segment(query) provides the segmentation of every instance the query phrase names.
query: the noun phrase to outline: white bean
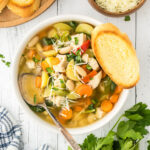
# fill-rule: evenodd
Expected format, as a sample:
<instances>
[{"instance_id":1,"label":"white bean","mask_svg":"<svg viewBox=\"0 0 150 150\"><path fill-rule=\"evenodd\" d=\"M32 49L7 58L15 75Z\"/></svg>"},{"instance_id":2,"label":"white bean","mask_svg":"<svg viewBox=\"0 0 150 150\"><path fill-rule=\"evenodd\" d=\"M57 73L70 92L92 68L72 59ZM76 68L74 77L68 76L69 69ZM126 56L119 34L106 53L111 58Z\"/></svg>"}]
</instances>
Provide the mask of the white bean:
<instances>
[{"instance_id":1,"label":"white bean","mask_svg":"<svg viewBox=\"0 0 150 150\"><path fill-rule=\"evenodd\" d=\"M59 53L61 54L65 54L69 53L72 49L72 48L73 47L70 46L66 47L59 49Z\"/></svg>"},{"instance_id":2,"label":"white bean","mask_svg":"<svg viewBox=\"0 0 150 150\"><path fill-rule=\"evenodd\" d=\"M35 36L35 37L31 39L32 40L28 43L28 47L32 47L39 41L39 37L37 36Z\"/></svg>"},{"instance_id":3,"label":"white bean","mask_svg":"<svg viewBox=\"0 0 150 150\"><path fill-rule=\"evenodd\" d=\"M71 80L67 80L66 85L66 86L70 91L74 90L74 88L75 86L73 81Z\"/></svg>"},{"instance_id":4,"label":"white bean","mask_svg":"<svg viewBox=\"0 0 150 150\"><path fill-rule=\"evenodd\" d=\"M85 77L87 74L85 70L81 67L76 65L75 68L76 72L83 77Z\"/></svg>"}]
</instances>

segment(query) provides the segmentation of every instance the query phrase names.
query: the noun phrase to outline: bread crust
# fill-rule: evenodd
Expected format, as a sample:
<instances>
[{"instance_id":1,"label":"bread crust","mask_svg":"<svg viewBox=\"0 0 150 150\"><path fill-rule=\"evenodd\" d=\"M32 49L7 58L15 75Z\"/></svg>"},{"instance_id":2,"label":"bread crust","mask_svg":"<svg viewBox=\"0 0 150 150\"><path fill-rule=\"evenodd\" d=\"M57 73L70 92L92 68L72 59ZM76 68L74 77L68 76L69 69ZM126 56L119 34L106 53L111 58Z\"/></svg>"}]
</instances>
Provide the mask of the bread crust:
<instances>
[{"instance_id":1,"label":"bread crust","mask_svg":"<svg viewBox=\"0 0 150 150\"><path fill-rule=\"evenodd\" d=\"M20 7L16 5L11 1L10 0L7 6L8 8L9 9L14 13L19 16L24 17L29 17L30 16L39 8L41 0L35 0L37 1L33 1L35 2L31 5L27 7Z\"/></svg>"},{"instance_id":2,"label":"bread crust","mask_svg":"<svg viewBox=\"0 0 150 150\"><path fill-rule=\"evenodd\" d=\"M8 0L0 0L0 14L2 11L6 6L8 2Z\"/></svg>"},{"instance_id":3,"label":"bread crust","mask_svg":"<svg viewBox=\"0 0 150 150\"><path fill-rule=\"evenodd\" d=\"M16 2L15 0L11 0L11 2L15 5L19 7L27 7L32 5L36 0L30 0L30 2L26 4Z\"/></svg>"},{"instance_id":4,"label":"bread crust","mask_svg":"<svg viewBox=\"0 0 150 150\"><path fill-rule=\"evenodd\" d=\"M117 35L120 38L129 46L131 51L132 51L133 57L135 57L135 61L136 61L135 63L139 65L139 62L136 55L136 52L130 40L126 34L125 33L121 33L121 32L117 27L110 23L106 23L108 24L99 25L101 26L96 27L92 33L92 47L94 51L94 53L97 59L105 73L118 85L122 86L124 88L128 88L126 89L134 87L137 83L139 81L140 77L139 73L134 76L136 76L133 82L131 83L125 83L123 79L123 77L121 82L119 82L117 78L115 78L113 73L106 67L103 61L100 56L101 56L99 49L97 45L99 44L97 44L98 40L97 42L98 36L99 38L102 34L107 33L105 34L110 33ZM138 67L137 69L139 69Z\"/></svg>"}]
</instances>

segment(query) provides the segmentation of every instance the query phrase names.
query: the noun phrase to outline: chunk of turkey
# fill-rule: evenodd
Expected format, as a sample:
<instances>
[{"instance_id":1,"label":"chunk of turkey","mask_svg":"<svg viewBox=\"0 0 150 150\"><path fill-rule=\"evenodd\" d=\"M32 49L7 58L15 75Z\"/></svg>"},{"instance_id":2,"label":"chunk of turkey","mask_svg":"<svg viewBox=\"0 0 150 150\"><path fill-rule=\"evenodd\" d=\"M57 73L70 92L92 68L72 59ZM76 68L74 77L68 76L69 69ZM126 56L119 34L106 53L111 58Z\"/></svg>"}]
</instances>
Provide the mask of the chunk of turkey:
<instances>
[{"instance_id":1,"label":"chunk of turkey","mask_svg":"<svg viewBox=\"0 0 150 150\"><path fill-rule=\"evenodd\" d=\"M54 105L57 105L55 106L60 107L62 103L63 104L65 101L65 97L61 96L58 96L54 97L51 99Z\"/></svg>"},{"instance_id":2,"label":"chunk of turkey","mask_svg":"<svg viewBox=\"0 0 150 150\"><path fill-rule=\"evenodd\" d=\"M60 88L61 88L61 80L60 82L61 78L65 83L66 77L62 74L61 73L55 81L54 79L54 86Z\"/></svg>"},{"instance_id":3,"label":"chunk of turkey","mask_svg":"<svg viewBox=\"0 0 150 150\"><path fill-rule=\"evenodd\" d=\"M71 91L74 90L75 85L73 81L71 80L67 80L66 85L67 89Z\"/></svg>"},{"instance_id":4,"label":"chunk of turkey","mask_svg":"<svg viewBox=\"0 0 150 150\"><path fill-rule=\"evenodd\" d=\"M80 47L81 47L81 46L86 40L86 35L84 33L78 34L71 36L72 41L71 39L71 46L74 48L72 49L76 49ZM78 42L78 44L75 43L75 38L77 38Z\"/></svg>"},{"instance_id":5,"label":"chunk of turkey","mask_svg":"<svg viewBox=\"0 0 150 150\"><path fill-rule=\"evenodd\" d=\"M88 63L92 68L92 69L97 71L98 70L100 69L99 65L96 59L92 58L90 58L88 59Z\"/></svg>"},{"instance_id":6,"label":"chunk of turkey","mask_svg":"<svg viewBox=\"0 0 150 150\"><path fill-rule=\"evenodd\" d=\"M100 119L104 116L105 112L104 112L99 108L97 108L96 111L96 116L99 120Z\"/></svg>"},{"instance_id":7,"label":"chunk of turkey","mask_svg":"<svg viewBox=\"0 0 150 150\"><path fill-rule=\"evenodd\" d=\"M99 73L94 76L92 80L89 80L91 81L87 84L90 85L92 88L93 89L97 88L102 78L102 71L99 72Z\"/></svg>"},{"instance_id":8,"label":"chunk of turkey","mask_svg":"<svg viewBox=\"0 0 150 150\"><path fill-rule=\"evenodd\" d=\"M69 46L61 48L59 50L60 55L61 54L66 54L70 52L73 48L72 46Z\"/></svg>"},{"instance_id":9,"label":"chunk of turkey","mask_svg":"<svg viewBox=\"0 0 150 150\"><path fill-rule=\"evenodd\" d=\"M35 62L32 60L28 60L27 59L26 64L29 69L35 69Z\"/></svg>"},{"instance_id":10,"label":"chunk of turkey","mask_svg":"<svg viewBox=\"0 0 150 150\"><path fill-rule=\"evenodd\" d=\"M66 55L59 55L59 54L55 57L59 58L60 62L58 65L54 65L53 67L55 72L65 72L66 71L67 63L67 59Z\"/></svg>"},{"instance_id":11,"label":"chunk of turkey","mask_svg":"<svg viewBox=\"0 0 150 150\"><path fill-rule=\"evenodd\" d=\"M89 57L89 55L87 54L83 54L82 59L85 63L88 63Z\"/></svg>"}]
</instances>

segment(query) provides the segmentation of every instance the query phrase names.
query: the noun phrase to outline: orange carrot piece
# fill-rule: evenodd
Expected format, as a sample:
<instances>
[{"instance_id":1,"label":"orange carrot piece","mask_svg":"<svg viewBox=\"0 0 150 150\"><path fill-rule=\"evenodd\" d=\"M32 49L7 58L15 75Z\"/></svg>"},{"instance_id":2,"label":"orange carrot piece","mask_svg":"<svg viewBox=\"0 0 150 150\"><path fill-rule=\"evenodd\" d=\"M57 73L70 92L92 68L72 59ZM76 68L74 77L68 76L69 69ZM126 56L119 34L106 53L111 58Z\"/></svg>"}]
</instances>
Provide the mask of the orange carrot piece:
<instances>
[{"instance_id":1,"label":"orange carrot piece","mask_svg":"<svg viewBox=\"0 0 150 150\"><path fill-rule=\"evenodd\" d=\"M88 107L91 103L92 105L91 99L90 98L86 98L86 104Z\"/></svg>"},{"instance_id":2,"label":"orange carrot piece","mask_svg":"<svg viewBox=\"0 0 150 150\"><path fill-rule=\"evenodd\" d=\"M86 83L90 81L97 73L98 72L94 70L91 72L86 76L82 79L84 83Z\"/></svg>"},{"instance_id":3,"label":"orange carrot piece","mask_svg":"<svg viewBox=\"0 0 150 150\"><path fill-rule=\"evenodd\" d=\"M35 80L35 84L36 88L40 88L41 87L42 79L40 76L37 76Z\"/></svg>"},{"instance_id":4,"label":"orange carrot piece","mask_svg":"<svg viewBox=\"0 0 150 150\"><path fill-rule=\"evenodd\" d=\"M61 117L62 118L65 120L68 120L72 118L72 109L68 108L70 109L66 108L63 108L60 112L60 114L59 114Z\"/></svg>"},{"instance_id":5,"label":"orange carrot piece","mask_svg":"<svg viewBox=\"0 0 150 150\"><path fill-rule=\"evenodd\" d=\"M47 45L49 46L44 46L43 49L44 51L53 50L53 46L51 45Z\"/></svg>"},{"instance_id":6,"label":"orange carrot piece","mask_svg":"<svg viewBox=\"0 0 150 150\"><path fill-rule=\"evenodd\" d=\"M42 61L41 65L43 70L47 70L45 69L50 67L48 63L46 61Z\"/></svg>"},{"instance_id":7,"label":"orange carrot piece","mask_svg":"<svg viewBox=\"0 0 150 150\"><path fill-rule=\"evenodd\" d=\"M55 57L54 57L52 58L51 59L51 63L52 65L56 65L60 63L60 62L59 58Z\"/></svg>"},{"instance_id":8,"label":"orange carrot piece","mask_svg":"<svg viewBox=\"0 0 150 150\"><path fill-rule=\"evenodd\" d=\"M114 96L113 94L110 98L110 102L114 104L118 101L119 95L114 94Z\"/></svg>"},{"instance_id":9,"label":"orange carrot piece","mask_svg":"<svg viewBox=\"0 0 150 150\"><path fill-rule=\"evenodd\" d=\"M93 92L92 88L88 85L82 84L83 85L79 85L76 91L78 95L79 94L81 96L85 95L89 97L90 96L91 96Z\"/></svg>"},{"instance_id":10,"label":"orange carrot piece","mask_svg":"<svg viewBox=\"0 0 150 150\"><path fill-rule=\"evenodd\" d=\"M82 111L83 108L82 107L77 105L77 106L74 107L74 111L78 112Z\"/></svg>"},{"instance_id":11,"label":"orange carrot piece","mask_svg":"<svg viewBox=\"0 0 150 150\"><path fill-rule=\"evenodd\" d=\"M32 59L35 55L36 53L36 51L32 49L32 51L31 49L28 53L28 58Z\"/></svg>"},{"instance_id":12,"label":"orange carrot piece","mask_svg":"<svg viewBox=\"0 0 150 150\"><path fill-rule=\"evenodd\" d=\"M117 86L115 90L116 95L117 94L120 94L122 92L123 88L121 86Z\"/></svg>"},{"instance_id":13,"label":"orange carrot piece","mask_svg":"<svg viewBox=\"0 0 150 150\"><path fill-rule=\"evenodd\" d=\"M104 100L101 104L101 109L105 112L110 112L113 108L113 104L108 100Z\"/></svg>"}]
</instances>

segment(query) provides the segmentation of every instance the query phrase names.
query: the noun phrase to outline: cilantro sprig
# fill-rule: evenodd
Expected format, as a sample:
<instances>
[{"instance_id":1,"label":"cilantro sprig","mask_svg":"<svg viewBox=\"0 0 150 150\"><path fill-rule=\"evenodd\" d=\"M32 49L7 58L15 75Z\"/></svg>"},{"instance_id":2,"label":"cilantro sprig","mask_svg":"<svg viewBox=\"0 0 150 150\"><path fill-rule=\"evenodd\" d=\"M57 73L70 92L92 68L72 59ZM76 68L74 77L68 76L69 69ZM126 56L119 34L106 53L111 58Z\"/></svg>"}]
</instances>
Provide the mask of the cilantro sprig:
<instances>
[{"instance_id":1,"label":"cilantro sprig","mask_svg":"<svg viewBox=\"0 0 150 150\"><path fill-rule=\"evenodd\" d=\"M143 139L146 134L148 134L148 130L145 128L148 126L150 126L150 109L147 108L147 105L141 102L129 109L122 115L120 117L116 123L106 136L107 137L98 138L96 137L92 134L89 135L80 146L82 150L139 150L139 142ZM148 150L150 150L150 141L148 141ZM116 127L116 131L115 129Z\"/></svg>"},{"instance_id":2,"label":"cilantro sprig","mask_svg":"<svg viewBox=\"0 0 150 150\"><path fill-rule=\"evenodd\" d=\"M5 60L5 56L2 54L0 54L0 58L2 63L3 63L8 67L10 67L11 62Z\"/></svg>"}]
</instances>

